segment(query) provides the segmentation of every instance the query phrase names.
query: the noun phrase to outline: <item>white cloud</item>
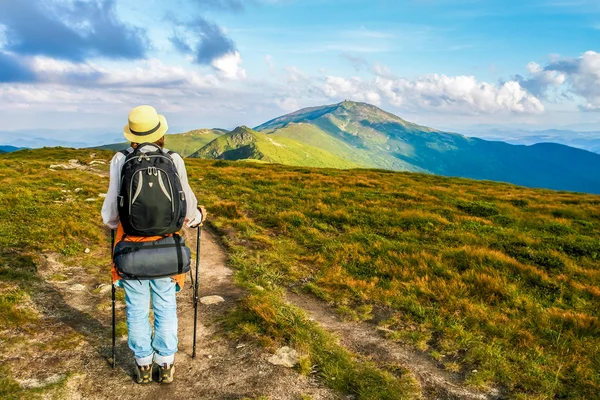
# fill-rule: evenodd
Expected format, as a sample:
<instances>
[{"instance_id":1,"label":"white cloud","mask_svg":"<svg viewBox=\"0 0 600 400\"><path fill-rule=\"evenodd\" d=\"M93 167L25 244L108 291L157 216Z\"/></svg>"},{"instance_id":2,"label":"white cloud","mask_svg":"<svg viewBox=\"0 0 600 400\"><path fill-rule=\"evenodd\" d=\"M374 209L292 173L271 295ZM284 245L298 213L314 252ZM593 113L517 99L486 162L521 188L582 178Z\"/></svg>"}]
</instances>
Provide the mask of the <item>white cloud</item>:
<instances>
[{"instance_id":1,"label":"white cloud","mask_svg":"<svg viewBox=\"0 0 600 400\"><path fill-rule=\"evenodd\" d=\"M282 99L278 99L274 102L279 108L287 112L292 112L297 110L300 109L298 102L295 98L288 98L290 97Z\"/></svg>"},{"instance_id":2,"label":"white cloud","mask_svg":"<svg viewBox=\"0 0 600 400\"><path fill-rule=\"evenodd\" d=\"M324 84L322 87L323 92L328 98L345 99L361 102L367 102L376 105L381 105L381 96L370 84L357 77L353 77L348 79L341 77L327 76Z\"/></svg>"},{"instance_id":3,"label":"white cloud","mask_svg":"<svg viewBox=\"0 0 600 400\"><path fill-rule=\"evenodd\" d=\"M365 94L366 98L366 101L369 103L376 105L380 105L381 103L381 97L378 93L374 92L369 92Z\"/></svg>"},{"instance_id":4,"label":"white cloud","mask_svg":"<svg viewBox=\"0 0 600 400\"><path fill-rule=\"evenodd\" d=\"M179 66L165 65L161 60L155 59L146 60L135 63L132 68L126 69L117 67L107 68L90 62L86 63L75 63L43 57L34 57L31 62L32 69L40 81L45 84L52 83L75 86L102 86L166 88L183 87L205 88L219 85L219 81L214 75L203 75L196 71L191 71Z\"/></svg>"},{"instance_id":5,"label":"white cloud","mask_svg":"<svg viewBox=\"0 0 600 400\"><path fill-rule=\"evenodd\" d=\"M600 104L596 103L588 103L581 105L580 108L582 111L593 112L600 112Z\"/></svg>"},{"instance_id":6,"label":"white cloud","mask_svg":"<svg viewBox=\"0 0 600 400\"><path fill-rule=\"evenodd\" d=\"M97 65L90 63L76 63L44 57L40 56L41 57L34 57L31 61L31 67L36 74L44 81L50 80L51 81L60 80L64 77L69 75L84 76L89 76L93 75L104 74L106 70Z\"/></svg>"},{"instance_id":7,"label":"white cloud","mask_svg":"<svg viewBox=\"0 0 600 400\"><path fill-rule=\"evenodd\" d=\"M327 76L322 88L323 92L328 98L340 100L344 98L359 101L364 101L379 105L383 96L390 104L407 111L444 111L465 114L509 112L518 113L540 113L545 109L540 100L526 91L515 81L507 82L498 86L484 82L478 82L473 76L463 76L429 75L419 77L413 80L401 78L394 79L378 76L372 81L365 81L358 77L348 78Z\"/></svg>"},{"instance_id":8,"label":"white cloud","mask_svg":"<svg viewBox=\"0 0 600 400\"><path fill-rule=\"evenodd\" d=\"M212 61L211 64L213 67L222 78L232 80L246 80L246 73L245 69L241 68L242 59L240 54L237 50L233 53L229 53L223 56Z\"/></svg>"},{"instance_id":9,"label":"white cloud","mask_svg":"<svg viewBox=\"0 0 600 400\"><path fill-rule=\"evenodd\" d=\"M593 51L587 51L579 57L575 59L556 59L544 68L543 72L555 74L560 77L564 77L563 82L568 83L567 93L572 93L579 96L585 100L585 104L581 105L580 109L584 111L596 111L600 110L600 53Z\"/></svg>"},{"instance_id":10,"label":"white cloud","mask_svg":"<svg viewBox=\"0 0 600 400\"><path fill-rule=\"evenodd\" d=\"M378 63L374 63L373 68L373 72L378 76L390 79L395 79L398 77L386 66L382 65Z\"/></svg>"},{"instance_id":11,"label":"white cloud","mask_svg":"<svg viewBox=\"0 0 600 400\"><path fill-rule=\"evenodd\" d=\"M285 68L288 73L288 82L295 83L308 80L309 76L294 66L290 66Z\"/></svg>"},{"instance_id":12,"label":"white cloud","mask_svg":"<svg viewBox=\"0 0 600 400\"><path fill-rule=\"evenodd\" d=\"M492 113L503 112L526 113L539 113L545 110L540 100L523 89L518 82L510 81L498 86L484 82L478 82L474 76L448 76L435 74L419 77L414 80L401 79L393 80L380 77L376 77L375 84L392 104L410 109L436 110L463 113Z\"/></svg>"},{"instance_id":13,"label":"white cloud","mask_svg":"<svg viewBox=\"0 0 600 400\"><path fill-rule=\"evenodd\" d=\"M566 74L562 72L544 69L542 66L535 62L530 62L526 68L530 76L526 79L518 75L514 79L524 88L534 95L542 97L547 97L548 89L560 87L566 80Z\"/></svg>"}]
</instances>

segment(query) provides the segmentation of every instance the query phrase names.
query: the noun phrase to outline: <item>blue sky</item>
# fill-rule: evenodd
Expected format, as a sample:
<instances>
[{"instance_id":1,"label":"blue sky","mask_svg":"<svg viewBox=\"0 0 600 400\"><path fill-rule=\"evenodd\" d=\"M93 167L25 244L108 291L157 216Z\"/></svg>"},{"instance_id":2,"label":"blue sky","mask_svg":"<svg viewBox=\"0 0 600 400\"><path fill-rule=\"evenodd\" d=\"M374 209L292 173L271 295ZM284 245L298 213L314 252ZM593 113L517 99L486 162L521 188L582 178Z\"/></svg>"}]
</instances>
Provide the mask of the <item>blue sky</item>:
<instances>
[{"instance_id":1,"label":"blue sky","mask_svg":"<svg viewBox=\"0 0 600 400\"><path fill-rule=\"evenodd\" d=\"M97 129L119 133L130 108L140 104L151 104L167 116L173 130L207 127L231 128L239 124L254 125L302 107L334 103L347 99L373 103L406 119L438 128L458 130L490 125L511 128L538 129L565 127L597 131L600 123L600 2L589 0L531 0L527 1L445 0L172 0L22 0L0 2L0 118L5 122L2 131L26 129L73 130Z\"/></svg>"}]
</instances>

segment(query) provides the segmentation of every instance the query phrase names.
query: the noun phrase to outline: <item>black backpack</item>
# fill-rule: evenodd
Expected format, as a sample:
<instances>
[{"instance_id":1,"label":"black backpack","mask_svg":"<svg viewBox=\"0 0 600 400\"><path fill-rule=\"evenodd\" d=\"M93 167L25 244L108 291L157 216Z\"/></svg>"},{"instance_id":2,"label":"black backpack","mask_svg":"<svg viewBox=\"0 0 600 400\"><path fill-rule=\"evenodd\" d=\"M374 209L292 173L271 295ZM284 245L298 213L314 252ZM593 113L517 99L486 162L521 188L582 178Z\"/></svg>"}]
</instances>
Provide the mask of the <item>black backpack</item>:
<instances>
[{"instance_id":1,"label":"black backpack","mask_svg":"<svg viewBox=\"0 0 600 400\"><path fill-rule=\"evenodd\" d=\"M181 182L175 165L171 156L172 152L165 152L158 145L151 143L141 143L131 154L126 150L121 151L126 157L121 173L121 180L118 201L118 208L120 220L126 234L133 236L156 236L172 234L180 230L184 223L186 212L186 201ZM156 151L141 152L141 148L148 145L156 147Z\"/></svg>"}]
</instances>

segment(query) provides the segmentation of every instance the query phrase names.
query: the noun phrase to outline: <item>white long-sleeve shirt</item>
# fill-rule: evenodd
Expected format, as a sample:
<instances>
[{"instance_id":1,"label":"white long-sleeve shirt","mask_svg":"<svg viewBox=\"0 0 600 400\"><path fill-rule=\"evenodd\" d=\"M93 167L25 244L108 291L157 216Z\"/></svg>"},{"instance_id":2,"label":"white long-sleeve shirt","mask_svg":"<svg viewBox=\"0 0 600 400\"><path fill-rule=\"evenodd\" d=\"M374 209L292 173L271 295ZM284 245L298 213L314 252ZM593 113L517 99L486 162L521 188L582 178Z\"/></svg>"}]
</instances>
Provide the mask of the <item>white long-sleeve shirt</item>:
<instances>
[{"instance_id":1,"label":"white long-sleeve shirt","mask_svg":"<svg viewBox=\"0 0 600 400\"><path fill-rule=\"evenodd\" d=\"M121 178L121 171L126 158L124 154L117 152L111 161L110 168L110 180L108 192L103 204L101 212L104 224L113 229L117 229L119 221L118 204L119 185ZM171 156L176 167L182 186L185 195L187 208L186 213L186 218L190 221L196 220L200 223L201 213L197 207L197 200L188 183L187 173L184 162L179 154L175 153ZM155 150L154 146L144 146L141 150L142 152ZM128 151L133 151L130 147ZM165 153L169 150L164 149Z\"/></svg>"}]
</instances>

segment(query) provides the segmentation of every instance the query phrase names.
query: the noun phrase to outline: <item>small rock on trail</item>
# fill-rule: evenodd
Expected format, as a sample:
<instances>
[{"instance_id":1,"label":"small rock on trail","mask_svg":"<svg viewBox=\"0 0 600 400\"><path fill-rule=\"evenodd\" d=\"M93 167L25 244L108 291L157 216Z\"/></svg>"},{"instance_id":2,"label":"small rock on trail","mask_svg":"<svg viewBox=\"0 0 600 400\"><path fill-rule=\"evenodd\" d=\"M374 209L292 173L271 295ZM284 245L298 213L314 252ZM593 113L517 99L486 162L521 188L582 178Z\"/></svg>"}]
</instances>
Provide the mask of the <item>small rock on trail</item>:
<instances>
[{"instance_id":1,"label":"small rock on trail","mask_svg":"<svg viewBox=\"0 0 600 400\"><path fill-rule=\"evenodd\" d=\"M223 297L215 295L211 295L213 296L206 296L201 298L200 301L202 304L207 305L211 305L221 303L225 301Z\"/></svg>"},{"instance_id":2,"label":"small rock on trail","mask_svg":"<svg viewBox=\"0 0 600 400\"><path fill-rule=\"evenodd\" d=\"M268 359L268 363L269 362L274 365L278 365L283 366L289 368L293 368L298 362L297 352L293 349L285 346L279 349L278 349L276 353Z\"/></svg>"},{"instance_id":3,"label":"small rock on trail","mask_svg":"<svg viewBox=\"0 0 600 400\"><path fill-rule=\"evenodd\" d=\"M111 285L107 284L102 284L98 286L97 289L100 294L105 294L111 291Z\"/></svg>"}]
</instances>

